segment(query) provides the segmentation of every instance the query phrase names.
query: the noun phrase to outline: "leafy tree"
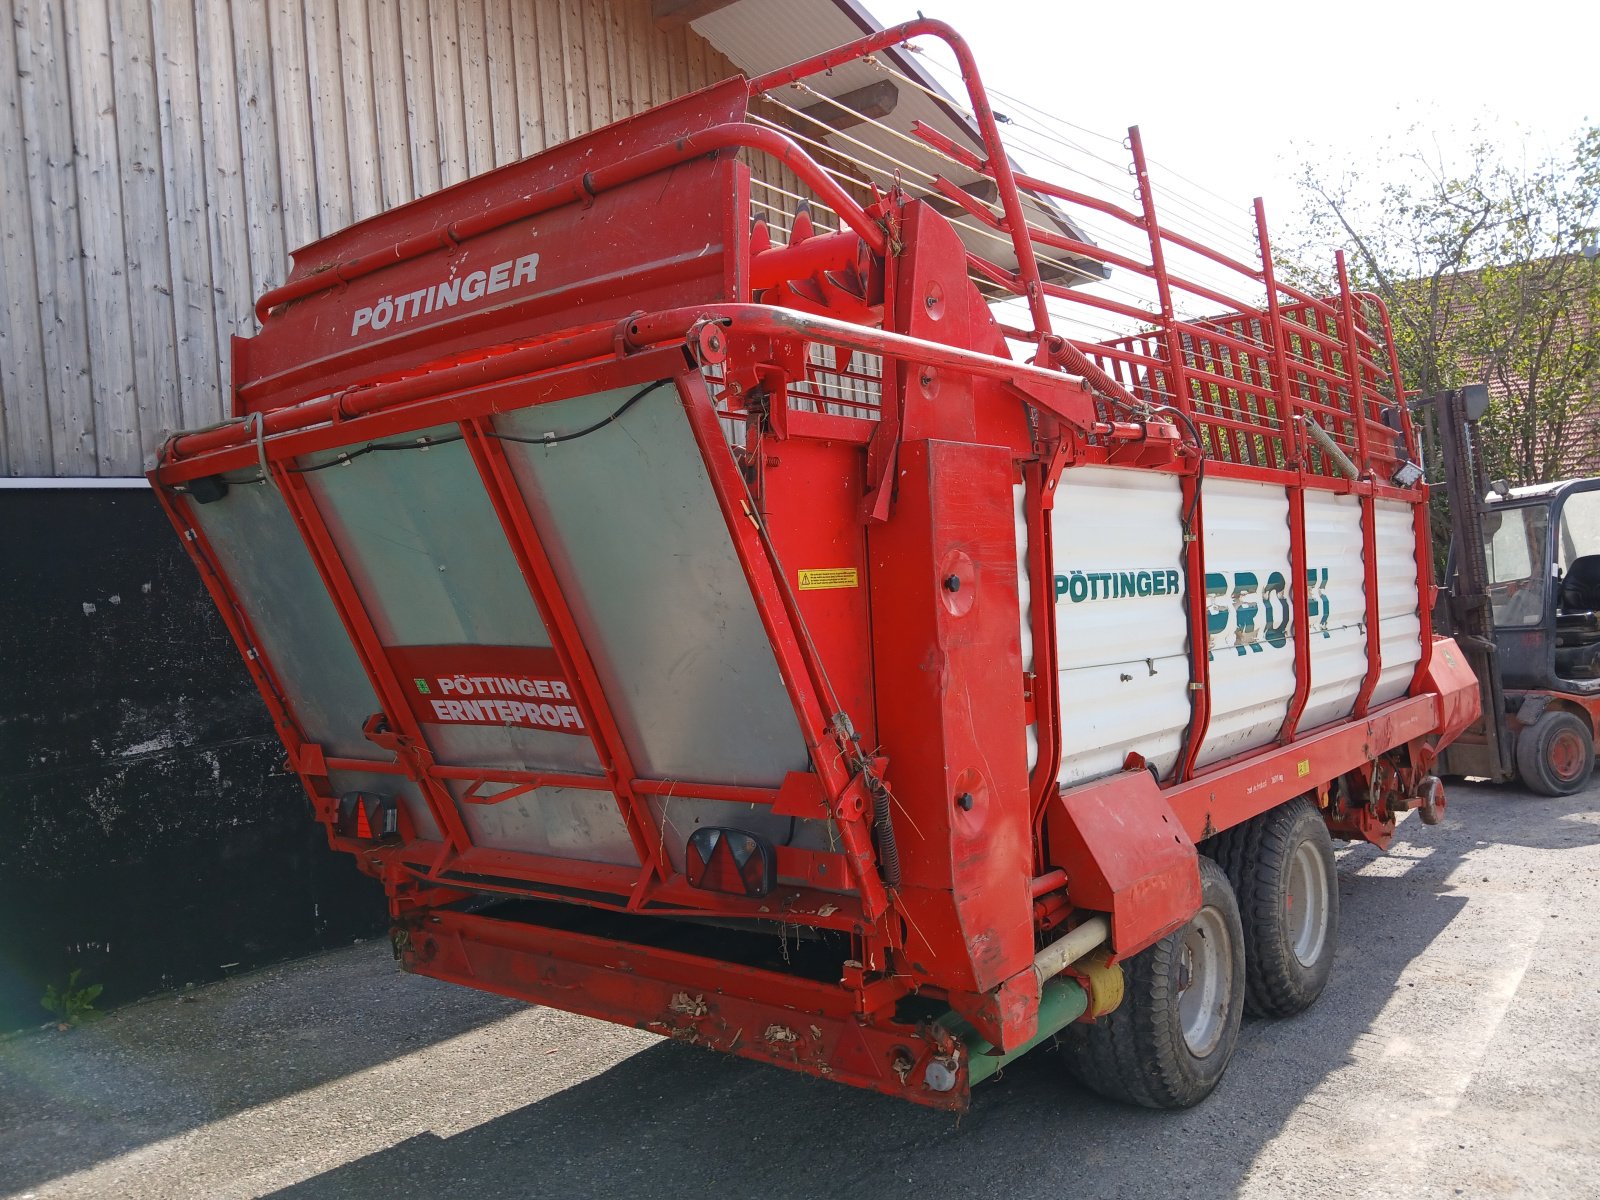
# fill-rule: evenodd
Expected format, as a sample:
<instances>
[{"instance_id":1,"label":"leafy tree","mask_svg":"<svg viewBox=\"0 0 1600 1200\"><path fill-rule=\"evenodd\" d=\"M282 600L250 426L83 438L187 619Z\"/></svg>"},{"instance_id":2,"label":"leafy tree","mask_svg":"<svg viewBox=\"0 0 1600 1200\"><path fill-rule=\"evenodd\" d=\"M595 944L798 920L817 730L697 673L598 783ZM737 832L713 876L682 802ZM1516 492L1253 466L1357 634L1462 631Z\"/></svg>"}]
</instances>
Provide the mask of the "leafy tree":
<instances>
[{"instance_id":1,"label":"leafy tree","mask_svg":"<svg viewBox=\"0 0 1600 1200\"><path fill-rule=\"evenodd\" d=\"M1340 171L1309 163L1301 178L1306 203L1303 263L1325 260L1328 245L1345 249L1355 285L1382 296L1390 311L1407 386L1422 395L1469 382L1488 382L1493 398L1482 438L1489 474L1519 484L1559 478L1564 460L1600 467L1600 260L1594 256L1600 222L1600 126L1579 131L1565 153L1529 163L1479 129L1466 153L1448 156L1428 132L1415 125L1372 160ZM1326 288L1329 281L1300 272L1300 282Z\"/></svg>"}]
</instances>

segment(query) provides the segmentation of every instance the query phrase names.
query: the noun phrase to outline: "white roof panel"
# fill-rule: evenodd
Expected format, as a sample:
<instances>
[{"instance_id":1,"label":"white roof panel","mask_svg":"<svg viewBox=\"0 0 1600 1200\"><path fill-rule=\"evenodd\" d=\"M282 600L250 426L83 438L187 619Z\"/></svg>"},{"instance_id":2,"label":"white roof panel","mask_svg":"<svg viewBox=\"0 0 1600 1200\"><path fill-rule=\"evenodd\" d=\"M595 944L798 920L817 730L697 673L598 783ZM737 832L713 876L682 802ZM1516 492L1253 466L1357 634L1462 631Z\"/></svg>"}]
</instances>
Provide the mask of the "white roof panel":
<instances>
[{"instance_id":1,"label":"white roof panel","mask_svg":"<svg viewBox=\"0 0 1600 1200\"><path fill-rule=\"evenodd\" d=\"M799 131L858 164L861 176L886 191L898 178L914 195L925 196L935 174L963 186L981 177L930 150L909 132L920 121L982 156L983 145L967 113L967 98L952 99L907 51L893 48L880 52L881 66L859 61L845 64L826 74L775 91L771 98L794 109L820 108L827 112L827 102L806 88L835 99L888 78L897 85L898 99L892 115L835 132L798 120ZM692 22L692 28L749 76L760 75L855 40L883 27L852 0L738 0ZM1009 238L983 227L974 217L954 217L967 248L1011 270L1016 264ZM1090 240L1055 205L1030 194L1023 198L1031 221L1086 242ZM1104 278L1102 265L1055 251L1054 256L1071 264L1073 269L1048 272L1066 285Z\"/></svg>"}]
</instances>

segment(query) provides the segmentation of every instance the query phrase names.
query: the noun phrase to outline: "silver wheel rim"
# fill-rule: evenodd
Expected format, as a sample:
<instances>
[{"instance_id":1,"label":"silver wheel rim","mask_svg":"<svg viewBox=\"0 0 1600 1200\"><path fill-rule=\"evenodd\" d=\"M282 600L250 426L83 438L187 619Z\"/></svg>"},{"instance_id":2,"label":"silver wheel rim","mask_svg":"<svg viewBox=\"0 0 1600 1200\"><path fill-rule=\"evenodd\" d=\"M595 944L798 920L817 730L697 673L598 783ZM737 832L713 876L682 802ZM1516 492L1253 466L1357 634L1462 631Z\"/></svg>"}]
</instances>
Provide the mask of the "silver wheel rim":
<instances>
[{"instance_id":1,"label":"silver wheel rim","mask_svg":"<svg viewBox=\"0 0 1600 1200\"><path fill-rule=\"evenodd\" d=\"M1321 958L1327 938L1328 922L1328 877L1326 863L1315 845L1309 841L1303 841L1297 847L1291 862L1285 902L1285 916L1290 949L1303 967L1311 967Z\"/></svg>"},{"instance_id":2,"label":"silver wheel rim","mask_svg":"<svg viewBox=\"0 0 1600 1200\"><path fill-rule=\"evenodd\" d=\"M1178 1009L1185 1044L1195 1057L1203 1058L1215 1049L1223 1036L1232 990L1232 951L1226 923L1217 908L1208 906L1201 909L1185 929L1179 949Z\"/></svg>"}]
</instances>

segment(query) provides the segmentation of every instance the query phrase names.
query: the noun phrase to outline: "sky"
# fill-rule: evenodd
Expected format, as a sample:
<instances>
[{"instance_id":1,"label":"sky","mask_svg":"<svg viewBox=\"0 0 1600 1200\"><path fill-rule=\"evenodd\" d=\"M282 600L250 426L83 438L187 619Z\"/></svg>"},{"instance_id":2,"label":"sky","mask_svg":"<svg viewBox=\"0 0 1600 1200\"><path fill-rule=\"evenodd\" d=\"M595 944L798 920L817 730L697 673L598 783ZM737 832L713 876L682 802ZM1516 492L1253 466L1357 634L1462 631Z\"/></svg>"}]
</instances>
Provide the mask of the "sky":
<instances>
[{"instance_id":1,"label":"sky","mask_svg":"<svg viewBox=\"0 0 1600 1200\"><path fill-rule=\"evenodd\" d=\"M1586 122L1600 119L1600 4L1537 0L1494 5L1351 0L1335 5L1300 3L1219 5L1149 0L1139 5L1035 3L1006 0L865 0L869 10L887 26L917 17L917 9L953 24L971 43L987 85L1083 127L1121 138L1136 123L1151 158L1243 207L1260 194L1276 227L1286 227L1301 201L1293 181L1307 159L1361 167L1382 140L1420 122L1436 134L1447 152L1480 117L1513 152L1557 149Z\"/></svg>"},{"instance_id":2,"label":"sky","mask_svg":"<svg viewBox=\"0 0 1600 1200\"><path fill-rule=\"evenodd\" d=\"M1139 125L1163 223L1254 263L1252 198L1263 196L1275 247L1303 247L1306 199L1297 181L1309 162L1328 178L1350 175L1359 190L1392 176L1394 158L1420 143L1447 161L1461 154L1481 128L1512 158L1537 159L1562 152L1580 129L1600 120L1600 5L1543 0L1476 6L1347 0L1338 5L1233 3L1225 6L1153 0L1137 5L1035 3L1030 0L863 0L886 27L926 14L951 23L971 44L994 108L1022 122L1003 131L1018 161L1037 174L1131 206L1135 203L1123 141L1130 125ZM1137 322L1054 302L1058 329L1091 341L1130 331ZM1192 255L1185 263L1169 252L1168 267L1252 304L1250 287ZM1154 306L1153 287L1123 271L1088 290L1146 309ZM922 58L943 88L966 99L952 59L939 42L921 38ZM1142 233L1074 213L1099 245L1130 252ZM1216 309L1209 298L1178 297L1179 313L1194 316Z\"/></svg>"}]
</instances>

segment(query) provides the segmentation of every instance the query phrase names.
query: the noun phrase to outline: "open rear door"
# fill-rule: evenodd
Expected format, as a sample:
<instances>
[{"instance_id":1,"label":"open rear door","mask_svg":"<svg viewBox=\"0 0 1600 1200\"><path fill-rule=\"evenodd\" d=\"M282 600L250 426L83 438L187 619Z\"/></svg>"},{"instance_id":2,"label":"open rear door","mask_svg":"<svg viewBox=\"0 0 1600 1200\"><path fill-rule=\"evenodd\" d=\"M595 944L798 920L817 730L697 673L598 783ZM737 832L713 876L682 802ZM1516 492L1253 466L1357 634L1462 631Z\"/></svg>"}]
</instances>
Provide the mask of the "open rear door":
<instances>
[{"instance_id":1,"label":"open rear door","mask_svg":"<svg viewBox=\"0 0 1600 1200\"><path fill-rule=\"evenodd\" d=\"M394 411L252 446L243 467L194 478L167 499L280 709L313 792L338 822L341 799L356 794L395 799L399 860L437 883L495 887L496 881L609 894L636 908L649 903L727 905L726 891L692 889L718 839L697 829L746 833L773 869L767 883L818 892L817 908L848 915L856 883L828 803L846 781L814 773L812 747L826 740L830 714L824 713L706 382L679 351L642 356L677 372L638 379L642 362L611 363L567 373L564 384L524 381L431 401L406 429ZM758 879L741 901L766 894Z\"/></svg>"}]
</instances>

